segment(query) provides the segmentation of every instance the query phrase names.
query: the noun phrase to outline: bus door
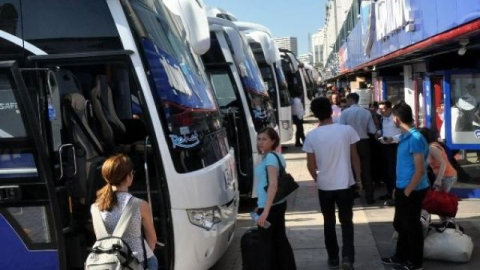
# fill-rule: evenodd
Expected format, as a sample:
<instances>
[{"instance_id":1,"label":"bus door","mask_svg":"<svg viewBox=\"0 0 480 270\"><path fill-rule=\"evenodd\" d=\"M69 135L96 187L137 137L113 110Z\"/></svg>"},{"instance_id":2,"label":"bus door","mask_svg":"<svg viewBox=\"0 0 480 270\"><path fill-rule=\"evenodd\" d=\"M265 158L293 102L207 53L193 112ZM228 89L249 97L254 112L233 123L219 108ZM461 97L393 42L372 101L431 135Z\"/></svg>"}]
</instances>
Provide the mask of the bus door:
<instances>
[{"instance_id":1,"label":"bus door","mask_svg":"<svg viewBox=\"0 0 480 270\"><path fill-rule=\"evenodd\" d=\"M37 99L29 94L20 70L15 61L0 62L0 233L1 237L0 246L0 252L2 258L0 262L0 269L65 269L64 249L58 247L63 246L56 196L56 191L53 187L53 178L43 132L40 126L40 115L34 105Z\"/></svg>"}]
</instances>

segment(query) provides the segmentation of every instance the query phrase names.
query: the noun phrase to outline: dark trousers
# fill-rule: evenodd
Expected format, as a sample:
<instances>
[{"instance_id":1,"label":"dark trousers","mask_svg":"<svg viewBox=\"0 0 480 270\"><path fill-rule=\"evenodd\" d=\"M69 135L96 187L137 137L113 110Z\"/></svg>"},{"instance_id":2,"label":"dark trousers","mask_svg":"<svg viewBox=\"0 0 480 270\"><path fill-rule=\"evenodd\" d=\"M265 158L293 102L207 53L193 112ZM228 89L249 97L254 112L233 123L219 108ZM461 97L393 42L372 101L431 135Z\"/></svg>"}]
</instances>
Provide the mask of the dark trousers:
<instances>
[{"instance_id":1,"label":"dark trousers","mask_svg":"<svg viewBox=\"0 0 480 270\"><path fill-rule=\"evenodd\" d=\"M372 135L371 137L370 135L371 155L371 168L372 180L375 185L376 183L376 186L380 186L385 180L386 176L386 168L383 151L383 144L382 144Z\"/></svg>"},{"instance_id":2,"label":"dark trousers","mask_svg":"<svg viewBox=\"0 0 480 270\"><path fill-rule=\"evenodd\" d=\"M409 261L417 266L422 266L423 262L423 254L424 242L422 225L420 220L421 214L422 203L426 193L427 189L412 192L408 198L404 193L404 189L399 189L397 188L395 192L395 212L393 225L398 234L398 238L396 250L396 256L403 261Z\"/></svg>"},{"instance_id":3,"label":"dark trousers","mask_svg":"<svg viewBox=\"0 0 480 270\"><path fill-rule=\"evenodd\" d=\"M296 116L292 116L293 122L296 126L295 142L296 144L300 144L304 142L305 141L305 137L303 124L303 120Z\"/></svg>"},{"instance_id":4,"label":"dark trousers","mask_svg":"<svg viewBox=\"0 0 480 270\"><path fill-rule=\"evenodd\" d=\"M267 219L272 225L267 229L260 227L258 228L261 234L262 239L267 247L265 251L265 259L258 262L258 269L273 270L281 269L290 270L295 270L296 266L293 251L286 235L285 214L287 206L286 202L272 206ZM263 208L259 208L257 212L260 216L263 211Z\"/></svg>"},{"instance_id":5,"label":"dark trousers","mask_svg":"<svg viewBox=\"0 0 480 270\"><path fill-rule=\"evenodd\" d=\"M361 170L362 184L365 191L365 197L368 199L373 199L374 193L374 189L371 174L371 147L369 139L362 139L356 143L358 153L360 158L361 166Z\"/></svg>"},{"instance_id":6,"label":"dark trousers","mask_svg":"<svg viewBox=\"0 0 480 270\"><path fill-rule=\"evenodd\" d=\"M397 154L398 144L394 143L390 144L386 144L382 145L383 150L383 154L386 165L386 180L385 182L388 195L390 195L391 196L396 184L396 170Z\"/></svg>"},{"instance_id":7,"label":"dark trousers","mask_svg":"<svg viewBox=\"0 0 480 270\"><path fill-rule=\"evenodd\" d=\"M348 257L353 264L354 260L354 237L353 214L354 188L349 188L351 189L326 191L324 190L318 190L318 193L321 210L324 218L324 235L328 256L331 259L335 259L339 257L339 248L336 235L336 225L335 204L337 205L339 214L339 220L341 224L343 245L342 246L342 257Z\"/></svg>"}]
</instances>

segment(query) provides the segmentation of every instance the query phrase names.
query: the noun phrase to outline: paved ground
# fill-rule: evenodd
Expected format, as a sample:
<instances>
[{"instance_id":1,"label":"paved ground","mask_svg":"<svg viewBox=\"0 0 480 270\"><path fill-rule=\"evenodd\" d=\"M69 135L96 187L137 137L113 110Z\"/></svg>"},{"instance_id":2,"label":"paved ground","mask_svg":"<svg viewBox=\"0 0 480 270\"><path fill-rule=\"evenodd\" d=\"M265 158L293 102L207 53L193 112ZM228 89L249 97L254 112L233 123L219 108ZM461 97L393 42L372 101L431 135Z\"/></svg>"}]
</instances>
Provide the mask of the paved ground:
<instances>
[{"instance_id":1,"label":"paved ground","mask_svg":"<svg viewBox=\"0 0 480 270\"><path fill-rule=\"evenodd\" d=\"M298 270L327 269L327 255L324 243L323 230L323 219L320 211L315 184L311 179L306 169L305 154L291 145L284 152L288 165L287 169L300 184L300 188L288 200L287 224L288 236L294 250ZM356 199L354 210L356 259L355 270L380 270L387 269L380 262L380 258L391 254L391 238L393 231L391 223L393 219L394 208L382 206L381 201L372 206L363 206L361 199ZM479 208L480 200L469 200L460 201L457 219L460 224L471 237L476 247L473 252L471 262L464 264L457 264L434 261L426 261L424 269L451 269L455 270L480 269L480 213ZM240 238L245 231L253 226L249 213L255 205L253 201L243 201L241 207L234 239L229 249L223 257L211 270L237 270L242 269L242 265L240 249ZM314 127L313 122L305 125L306 132ZM338 239L341 244L340 228L337 224ZM378 195L385 194L379 190Z\"/></svg>"}]
</instances>

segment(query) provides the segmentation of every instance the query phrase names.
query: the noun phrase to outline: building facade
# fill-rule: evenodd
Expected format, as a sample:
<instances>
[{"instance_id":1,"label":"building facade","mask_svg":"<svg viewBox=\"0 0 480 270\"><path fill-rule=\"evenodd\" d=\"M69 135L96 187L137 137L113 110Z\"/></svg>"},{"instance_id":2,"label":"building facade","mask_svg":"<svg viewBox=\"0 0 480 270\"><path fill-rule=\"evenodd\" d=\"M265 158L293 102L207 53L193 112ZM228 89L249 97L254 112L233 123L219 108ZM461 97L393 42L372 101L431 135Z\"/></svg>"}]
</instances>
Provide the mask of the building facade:
<instances>
[{"instance_id":1,"label":"building facade","mask_svg":"<svg viewBox=\"0 0 480 270\"><path fill-rule=\"evenodd\" d=\"M346 19L337 35L334 47L327 57L324 78L332 83L344 84L363 76L373 88L373 96L375 100L405 101L413 108L416 126L425 126L437 130L449 149L463 149L480 150L480 65L480 2L476 0L379 0L375 1L353 1Z\"/></svg>"},{"instance_id":2,"label":"building facade","mask_svg":"<svg viewBox=\"0 0 480 270\"><path fill-rule=\"evenodd\" d=\"M281 49L286 49L291 51L296 55L298 55L298 41L296 37L280 37L278 38L274 38L274 41L277 47Z\"/></svg>"},{"instance_id":3,"label":"building facade","mask_svg":"<svg viewBox=\"0 0 480 270\"><path fill-rule=\"evenodd\" d=\"M324 28L322 28L318 30L318 32L312 35L312 42L311 40L312 48L309 49L311 49L313 58L312 60L313 66L318 67L323 67L324 63L323 51L324 47L325 33Z\"/></svg>"}]
</instances>

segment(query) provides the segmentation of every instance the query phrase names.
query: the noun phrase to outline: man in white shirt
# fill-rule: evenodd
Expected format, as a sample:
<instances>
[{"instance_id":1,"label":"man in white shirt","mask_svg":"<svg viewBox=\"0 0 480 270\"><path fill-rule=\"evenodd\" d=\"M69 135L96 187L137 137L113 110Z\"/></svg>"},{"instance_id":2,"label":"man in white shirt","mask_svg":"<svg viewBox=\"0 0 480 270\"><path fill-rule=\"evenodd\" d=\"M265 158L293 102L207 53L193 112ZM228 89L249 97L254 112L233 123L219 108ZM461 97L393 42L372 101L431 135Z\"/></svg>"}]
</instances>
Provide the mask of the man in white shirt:
<instances>
[{"instance_id":1,"label":"man in white shirt","mask_svg":"<svg viewBox=\"0 0 480 270\"><path fill-rule=\"evenodd\" d=\"M324 229L325 243L328 255L328 264L331 269L339 268L339 250L335 228L336 219L335 212L335 204L337 205L342 229L343 244L342 249L342 269L353 269L354 257L353 206L355 183L352 171L353 166L357 180L357 188L362 189L361 180L360 161L358 156L356 143L360 138L352 127L345 125L341 125L332 121L332 108L328 98L320 97L312 101L311 106L313 114L319 119L319 126L307 134L303 149L307 154L307 166L310 174L317 185L321 211L324 218Z\"/></svg>"},{"instance_id":2,"label":"man in white shirt","mask_svg":"<svg viewBox=\"0 0 480 270\"><path fill-rule=\"evenodd\" d=\"M382 144L383 153L383 157L386 163L386 178L387 178L385 182L387 191L386 195L379 197L385 201L384 205L389 206L394 206L394 201L392 198L393 191L395 187L396 179L396 173L397 151L398 146L399 138L401 134L401 130L396 126L394 121L394 117L392 113L392 105L390 101L384 101L379 103L379 109L382 116L381 125L382 128L376 133L376 137Z\"/></svg>"},{"instance_id":3,"label":"man in white shirt","mask_svg":"<svg viewBox=\"0 0 480 270\"><path fill-rule=\"evenodd\" d=\"M298 91L295 91L295 96L292 101L292 118L293 122L296 126L295 141L295 146L297 147L301 147L303 142L305 141L305 137L303 125L303 121L304 109L302 101L301 102L302 93L300 90L296 90Z\"/></svg>"},{"instance_id":4,"label":"man in white shirt","mask_svg":"<svg viewBox=\"0 0 480 270\"><path fill-rule=\"evenodd\" d=\"M357 147L361 162L362 176L363 184L365 191L365 196L367 204L375 204L374 193L374 188L371 173L371 147L368 134L375 134L377 131L371 114L367 109L363 108L358 105L359 95L355 93L352 93L347 96L347 102L350 107L342 112L339 123L346 125L350 125L357 133L360 139L357 143Z\"/></svg>"},{"instance_id":5,"label":"man in white shirt","mask_svg":"<svg viewBox=\"0 0 480 270\"><path fill-rule=\"evenodd\" d=\"M331 95L332 111L332 119L334 123L338 123L339 122L342 111L341 107L339 106L340 104L340 99L339 94L335 93Z\"/></svg>"}]
</instances>

